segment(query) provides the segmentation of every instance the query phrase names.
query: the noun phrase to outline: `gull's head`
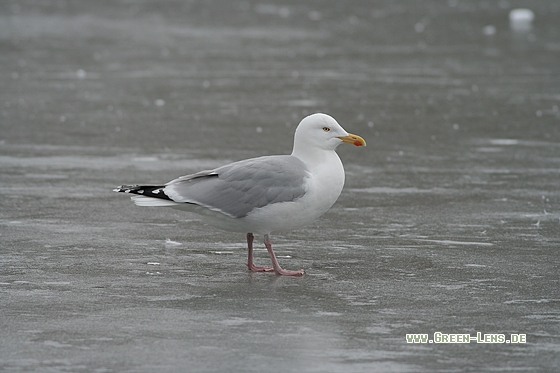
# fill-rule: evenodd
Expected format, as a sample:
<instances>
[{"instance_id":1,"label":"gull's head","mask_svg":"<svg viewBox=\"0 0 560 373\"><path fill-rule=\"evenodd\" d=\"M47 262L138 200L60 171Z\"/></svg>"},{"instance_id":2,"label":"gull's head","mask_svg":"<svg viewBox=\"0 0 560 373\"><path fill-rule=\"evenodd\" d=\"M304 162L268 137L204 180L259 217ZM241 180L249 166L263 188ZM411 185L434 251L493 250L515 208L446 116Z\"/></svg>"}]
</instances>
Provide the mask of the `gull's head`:
<instances>
[{"instance_id":1,"label":"gull's head","mask_svg":"<svg viewBox=\"0 0 560 373\"><path fill-rule=\"evenodd\" d=\"M320 113L316 113L308 116L303 119L298 126L295 132L294 141L294 152L303 151L306 149L316 148L324 150L335 150L337 146L343 143L349 143L358 146L365 146L366 142L362 137L349 133L342 128L335 119L328 115Z\"/></svg>"}]
</instances>

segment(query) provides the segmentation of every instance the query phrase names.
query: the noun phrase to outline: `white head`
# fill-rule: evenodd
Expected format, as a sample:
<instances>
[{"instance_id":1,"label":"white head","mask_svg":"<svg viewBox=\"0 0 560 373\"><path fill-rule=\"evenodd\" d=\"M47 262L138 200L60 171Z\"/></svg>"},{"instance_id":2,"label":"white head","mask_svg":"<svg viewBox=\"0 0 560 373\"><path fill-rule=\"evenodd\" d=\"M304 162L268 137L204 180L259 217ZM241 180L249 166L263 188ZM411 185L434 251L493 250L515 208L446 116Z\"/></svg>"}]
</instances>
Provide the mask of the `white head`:
<instances>
[{"instance_id":1,"label":"white head","mask_svg":"<svg viewBox=\"0 0 560 373\"><path fill-rule=\"evenodd\" d=\"M356 146L366 146L365 140L359 136L348 133L339 125L335 119L328 115L320 113L316 113L308 116L303 119L298 126L295 132L294 139L293 155L314 149L330 151L334 151L338 146L344 142L353 144Z\"/></svg>"}]
</instances>

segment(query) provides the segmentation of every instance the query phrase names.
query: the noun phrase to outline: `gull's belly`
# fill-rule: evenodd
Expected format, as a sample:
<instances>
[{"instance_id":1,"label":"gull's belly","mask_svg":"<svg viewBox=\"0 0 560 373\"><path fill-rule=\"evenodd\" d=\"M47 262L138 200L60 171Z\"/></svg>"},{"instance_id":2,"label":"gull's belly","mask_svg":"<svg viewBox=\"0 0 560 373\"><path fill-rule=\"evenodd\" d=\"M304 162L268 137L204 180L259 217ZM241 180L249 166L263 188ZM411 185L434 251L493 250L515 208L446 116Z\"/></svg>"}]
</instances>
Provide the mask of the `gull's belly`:
<instances>
[{"instance_id":1,"label":"gull's belly","mask_svg":"<svg viewBox=\"0 0 560 373\"><path fill-rule=\"evenodd\" d=\"M304 196L292 202L285 202L273 204L256 209L240 220L245 221L253 233L269 233L285 231L296 229L312 222L325 213L337 200L342 190L344 183L344 170L338 157L327 167L314 169L309 179L307 179L307 191Z\"/></svg>"},{"instance_id":2,"label":"gull's belly","mask_svg":"<svg viewBox=\"0 0 560 373\"><path fill-rule=\"evenodd\" d=\"M290 202L278 202L255 209L242 218L234 218L219 212L210 210L200 206L190 210L199 213L205 222L220 229L236 232L247 233L267 234L277 232L287 231L299 228L312 222L325 213L337 200L343 188L345 178L343 166L337 155L333 152L334 157L312 169L306 181L306 192L302 197Z\"/></svg>"}]
</instances>

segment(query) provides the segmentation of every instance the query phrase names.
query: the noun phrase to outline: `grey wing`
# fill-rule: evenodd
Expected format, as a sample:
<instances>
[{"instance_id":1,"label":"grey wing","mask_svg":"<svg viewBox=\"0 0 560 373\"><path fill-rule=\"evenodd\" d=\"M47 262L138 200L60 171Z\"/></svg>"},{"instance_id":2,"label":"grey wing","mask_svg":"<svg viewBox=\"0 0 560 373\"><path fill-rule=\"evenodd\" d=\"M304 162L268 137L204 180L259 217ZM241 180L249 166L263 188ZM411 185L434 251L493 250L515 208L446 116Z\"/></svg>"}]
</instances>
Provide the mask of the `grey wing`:
<instances>
[{"instance_id":1,"label":"grey wing","mask_svg":"<svg viewBox=\"0 0 560 373\"><path fill-rule=\"evenodd\" d=\"M181 177L168 183L164 189L165 194L174 201L200 205L236 218L240 218L245 216L254 209L275 203L293 201L303 196L306 191L306 180L309 174L308 169L302 161L290 155L284 156L270 156L255 158L237 162L209 171L204 171L194 174Z\"/></svg>"}]
</instances>

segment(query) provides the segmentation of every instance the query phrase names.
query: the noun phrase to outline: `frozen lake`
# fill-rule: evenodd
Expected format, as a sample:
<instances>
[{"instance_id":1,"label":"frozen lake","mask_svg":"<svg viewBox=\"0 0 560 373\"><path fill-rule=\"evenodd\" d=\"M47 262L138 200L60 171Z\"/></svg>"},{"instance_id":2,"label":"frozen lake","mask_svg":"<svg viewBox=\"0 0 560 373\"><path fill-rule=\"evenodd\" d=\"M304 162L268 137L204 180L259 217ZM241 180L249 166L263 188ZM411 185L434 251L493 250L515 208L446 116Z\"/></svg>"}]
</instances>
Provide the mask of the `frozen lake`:
<instances>
[{"instance_id":1,"label":"frozen lake","mask_svg":"<svg viewBox=\"0 0 560 373\"><path fill-rule=\"evenodd\" d=\"M287 1L147 2L137 0L117 2L3 2L0 13L0 372L335 372L554 372L560 364L560 5L555 1L401 1L307 2ZM281 264L287 269L306 269L303 278L289 278L247 271L245 237L205 227L196 217L173 210L141 208L111 190L120 184L165 182L181 175L250 157L291 152L294 127L305 115L320 111L333 115L346 130L366 138L367 148L339 147L347 175L345 188L337 204L321 219L300 230L272 237ZM526 334L526 343L407 344L406 334L458 334ZM509 23L510 10L530 6L535 18L529 24ZM270 264L261 237L257 236L257 264Z\"/></svg>"}]
</instances>

